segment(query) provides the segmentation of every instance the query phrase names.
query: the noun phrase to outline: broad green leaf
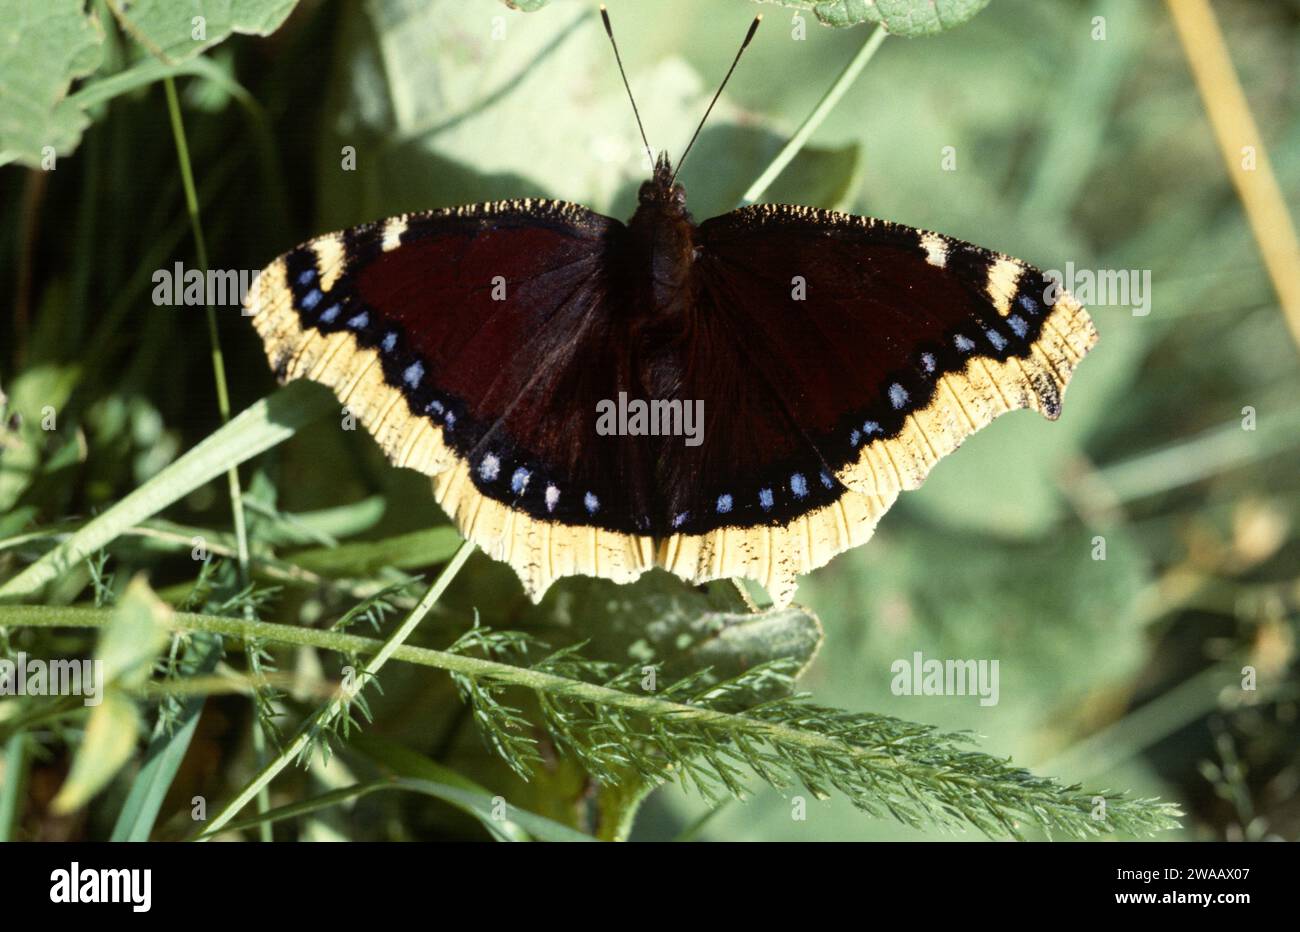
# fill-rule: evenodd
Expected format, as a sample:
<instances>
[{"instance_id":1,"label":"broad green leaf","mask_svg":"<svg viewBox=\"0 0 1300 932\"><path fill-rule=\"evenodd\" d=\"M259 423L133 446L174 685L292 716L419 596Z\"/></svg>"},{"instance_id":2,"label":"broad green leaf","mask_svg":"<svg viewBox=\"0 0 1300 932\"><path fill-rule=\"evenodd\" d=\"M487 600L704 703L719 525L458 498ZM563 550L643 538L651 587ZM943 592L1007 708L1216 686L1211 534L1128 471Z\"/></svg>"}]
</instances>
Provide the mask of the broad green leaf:
<instances>
[{"instance_id":1,"label":"broad green leaf","mask_svg":"<svg viewBox=\"0 0 1300 932\"><path fill-rule=\"evenodd\" d=\"M502 30L474 4L379 0L363 8L349 8L340 44L352 68L340 72L329 107L337 113L335 144L322 146L319 173L324 209L320 228L334 228L398 211L510 197L547 196L578 202L604 213L625 218L635 206L636 190L651 172L609 44L594 8L574 4L537 17L506 13ZM781 147L792 127L769 124L722 96L682 173L694 215L704 217L728 211ZM652 145L678 157L717 86L678 56L635 65L629 76ZM782 178L774 198L834 207L848 199L859 164L856 144L802 152ZM344 145L356 148L356 171L342 171L338 154Z\"/></svg>"},{"instance_id":2,"label":"broad green leaf","mask_svg":"<svg viewBox=\"0 0 1300 932\"><path fill-rule=\"evenodd\" d=\"M166 62L174 64L193 57L225 40L233 33L266 36L278 29L296 5L297 0L191 0L183 5L170 0L108 0L110 7L124 30L150 53Z\"/></svg>"},{"instance_id":3,"label":"broad green leaf","mask_svg":"<svg viewBox=\"0 0 1300 932\"><path fill-rule=\"evenodd\" d=\"M8 512L36 477L41 467L43 450L51 434L47 428L58 426L58 418L80 377L80 366L44 363L29 367L13 381L8 399L0 391L0 412L5 419L0 425L0 497L0 513Z\"/></svg>"},{"instance_id":4,"label":"broad green leaf","mask_svg":"<svg viewBox=\"0 0 1300 932\"><path fill-rule=\"evenodd\" d=\"M512 572L503 565L481 558L444 599L441 607L459 609L464 620L470 619L474 610L484 619L510 619L493 625L528 631L555 648L583 641L582 656L628 666L661 665L656 684L663 686L696 671L709 668L708 683L731 678L759 664L775 660L789 661L800 671L813 661L823 637L819 619L809 610L799 607L750 613L716 592L693 588L666 572L655 570L626 586L590 577L574 577L557 581L539 605L529 604ZM773 697L753 695L751 703Z\"/></svg>"},{"instance_id":5,"label":"broad green leaf","mask_svg":"<svg viewBox=\"0 0 1300 932\"><path fill-rule=\"evenodd\" d=\"M775 0L785 6L812 11L820 22L826 25L839 28L868 23L881 24L890 34L906 37L930 36L965 23L987 6L990 0Z\"/></svg>"},{"instance_id":6,"label":"broad green leaf","mask_svg":"<svg viewBox=\"0 0 1300 932\"><path fill-rule=\"evenodd\" d=\"M1001 658L1001 702L985 709L969 698L941 699L958 719L951 727L977 727L984 733L1006 736L1027 723L1039 724L1047 710L1103 683L1131 674L1142 656L1143 634L1137 618L1138 601L1151 571L1138 543L1120 528L1106 529L1104 559L1096 559L1095 531L1070 524L1041 539L1009 541L917 522L898 522L866 546L841 559L839 571L812 575L804 585L809 602L824 606L833 641L845 649L852 631L865 631L860 653L825 654L815 671L829 667L836 682L853 683L851 694L872 707L910 718L928 718L920 708L929 700L894 695L889 670L891 662L920 650L927 656L951 658ZM999 726L986 724L993 715Z\"/></svg>"},{"instance_id":7,"label":"broad green leaf","mask_svg":"<svg viewBox=\"0 0 1300 932\"><path fill-rule=\"evenodd\" d=\"M113 686L133 688L141 685L151 674L154 660L169 638L171 608L159 600L142 577L136 577L129 584L117 606L111 622L102 632L96 652L96 660L103 663L105 682Z\"/></svg>"},{"instance_id":8,"label":"broad green leaf","mask_svg":"<svg viewBox=\"0 0 1300 932\"><path fill-rule=\"evenodd\" d=\"M625 664L662 664L658 678L662 686L707 667L710 682L731 678L756 665L773 660L793 661L800 671L811 662L821 643L823 630L815 614L798 607L751 613L719 608L716 596L691 588L666 572L652 571L633 584L620 586L605 580L583 577L559 582L535 610L525 614L523 621L558 628L589 641L583 655ZM773 697L755 695L750 698L755 702Z\"/></svg>"},{"instance_id":9,"label":"broad green leaf","mask_svg":"<svg viewBox=\"0 0 1300 932\"><path fill-rule=\"evenodd\" d=\"M82 740L68 776L50 806L56 813L67 814L82 807L108 784L133 755L140 727L139 715L133 700L120 692L109 692L90 714Z\"/></svg>"},{"instance_id":10,"label":"broad green leaf","mask_svg":"<svg viewBox=\"0 0 1300 932\"><path fill-rule=\"evenodd\" d=\"M89 120L80 106L66 98L71 81L95 71L102 58L103 32L96 18L85 15L83 0L0 0L0 163L16 159L31 167L51 167L41 163L50 150L62 156L74 150Z\"/></svg>"},{"instance_id":11,"label":"broad green leaf","mask_svg":"<svg viewBox=\"0 0 1300 932\"><path fill-rule=\"evenodd\" d=\"M207 58L198 58L180 63L167 63L154 58L147 58L127 69L85 84L69 98L72 102L84 108L90 108L161 80L169 76L189 75L204 78L222 93L231 95L247 103L252 97L222 66Z\"/></svg>"}]
</instances>

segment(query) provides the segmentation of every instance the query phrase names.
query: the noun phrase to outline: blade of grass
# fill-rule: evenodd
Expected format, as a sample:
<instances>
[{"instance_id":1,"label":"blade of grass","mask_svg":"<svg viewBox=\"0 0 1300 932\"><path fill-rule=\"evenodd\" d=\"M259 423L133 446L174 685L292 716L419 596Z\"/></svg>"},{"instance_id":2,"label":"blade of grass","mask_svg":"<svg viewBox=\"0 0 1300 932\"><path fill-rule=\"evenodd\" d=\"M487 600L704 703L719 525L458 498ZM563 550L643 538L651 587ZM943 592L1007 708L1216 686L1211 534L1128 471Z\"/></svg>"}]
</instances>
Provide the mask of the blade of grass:
<instances>
[{"instance_id":1,"label":"blade of grass","mask_svg":"<svg viewBox=\"0 0 1300 932\"><path fill-rule=\"evenodd\" d=\"M1277 294L1294 343L1300 348L1300 241L1287 209L1287 204L1234 67L1217 20L1208 0L1168 0L1168 8L1217 140L1229 177L1235 188ZM1243 147L1253 147L1254 161L1252 170L1243 165Z\"/></svg>"},{"instance_id":2,"label":"blade of grass","mask_svg":"<svg viewBox=\"0 0 1300 932\"><path fill-rule=\"evenodd\" d=\"M328 703L301 728L296 738L265 766L257 776L225 807L213 819L199 838L206 839L217 833L252 799L267 788L276 775L307 750L317 730L327 726L346 713L351 697L341 695ZM471 542L465 541L416 606L364 666L356 681L361 686L372 680L410 635L450 584L475 548Z\"/></svg>"},{"instance_id":3,"label":"blade of grass","mask_svg":"<svg viewBox=\"0 0 1300 932\"><path fill-rule=\"evenodd\" d=\"M852 85L888 35L883 27L877 27L827 91L814 109L770 164L743 195L741 201L741 206L755 203L794 158Z\"/></svg>"},{"instance_id":4,"label":"blade of grass","mask_svg":"<svg viewBox=\"0 0 1300 932\"><path fill-rule=\"evenodd\" d=\"M509 819L499 821L493 817L495 798L485 790L475 791L444 782L412 778L394 778L355 785L273 809L262 815L230 823L226 828L233 831L298 817L382 791L402 791L419 793L440 799L477 818L494 837L503 841L526 841L532 838L545 841L595 841L592 837L536 814L516 808L509 810Z\"/></svg>"},{"instance_id":5,"label":"blade of grass","mask_svg":"<svg viewBox=\"0 0 1300 932\"><path fill-rule=\"evenodd\" d=\"M1222 473L1295 448L1300 442L1300 411L1284 408L1261 422L1255 431L1243 430L1240 422L1229 422L1191 437L1099 468L1096 473L1120 502L1128 502L1206 480Z\"/></svg>"},{"instance_id":6,"label":"blade of grass","mask_svg":"<svg viewBox=\"0 0 1300 932\"><path fill-rule=\"evenodd\" d=\"M196 695L183 700L177 726L169 733L163 730L160 722L147 750L144 763L135 779L112 832L110 841L148 841L165 796L173 781L191 741L204 705L205 695ZM215 669L222 652L221 638L211 635L199 635L191 638L187 655L180 665L179 674L186 678L208 674Z\"/></svg>"},{"instance_id":7,"label":"blade of grass","mask_svg":"<svg viewBox=\"0 0 1300 932\"><path fill-rule=\"evenodd\" d=\"M227 471L231 464L243 462L292 436L301 427L334 408L333 394L308 382L298 380L254 404L102 514L91 521L0 588L0 603L35 596L45 585L115 539L119 534L151 517L200 486Z\"/></svg>"},{"instance_id":8,"label":"blade of grass","mask_svg":"<svg viewBox=\"0 0 1300 932\"><path fill-rule=\"evenodd\" d=\"M354 734L349 740L348 749L362 756L372 764L387 772L389 777L429 781L450 786L473 793L492 794L473 780L394 740L368 732L361 731ZM486 829L503 840L514 841L530 841L529 834L516 822L508 817L502 820L483 821Z\"/></svg>"},{"instance_id":9,"label":"blade of grass","mask_svg":"<svg viewBox=\"0 0 1300 932\"><path fill-rule=\"evenodd\" d=\"M26 732L20 730L12 735L6 743L4 754L3 783L0 787L0 843L14 840L22 808L23 790L26 782L28 761Z\"/></svg>"},{"instance_id":10,"label":"blade of grass","mask_svg":"<svg viewBox=\"0 0 1300 932\"><path fill-rule=\"evenodd\" d=\"M209 267L207 250L199 210L199 205L174 78L168 74L164 80L168 109L182 177L186 206L192 229L200 272L206 281ZM249 583L249 552L241 488L237 465L231 465L227 471L228 488L237 547L240 587L247 587ZM205 301L204 305L219 412L223 426L230 422L231 415L224 361L214 307Z\"/></svg>"},{"instance_id":11,"label":"blade of grass","mask_svg":"<svg viewBox=\"0 0 1300 932\"><path fill-rule=\"evenodd\" d=\"M1236 690L1240 696L1241 667L1249 658L1243 654L1207 667L1111 724L1078 741L1038 766L1039 771L1050 773L1070 773L1073 778L1106 775L1165 738L1188 726L1221 707L1221 698L1227 690ZM1251 701L1262 706L1285 684L1274 681L1261 688Z\"/></svg>"},{"instance_id":12,"label":"blade of grass","mask_svg":"<svg viewBox=\"0 0 1300 932\"><path fill-rule=\"evenodd\" d=\"M393 536L375 541L360 541L329 548L317 548L292 554L290 558L293 564L305 570L325 576L366 576L385 568L414 569L445 560L455 552L461 539L455 529L448 525Z\"/></svg>"}]
</instances>

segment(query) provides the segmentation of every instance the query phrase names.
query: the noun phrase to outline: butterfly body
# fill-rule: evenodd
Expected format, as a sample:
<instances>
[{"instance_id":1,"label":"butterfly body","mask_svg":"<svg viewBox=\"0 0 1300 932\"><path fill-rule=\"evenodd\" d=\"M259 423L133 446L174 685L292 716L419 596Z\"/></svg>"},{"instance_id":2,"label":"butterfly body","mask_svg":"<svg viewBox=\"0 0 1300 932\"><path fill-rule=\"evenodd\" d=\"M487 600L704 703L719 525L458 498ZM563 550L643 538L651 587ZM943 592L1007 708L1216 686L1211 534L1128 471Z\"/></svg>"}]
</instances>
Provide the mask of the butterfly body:
<instances>
[{"instance_id":1,"label":"butterfly body","mask_svg":"<svg viewBox=\"0 0 1300 932\"><path fill-rule=\"evenodd\" d=\"M247 302L269 358L280 378L308 377L330 385L395 463L432 475L435 496L464 535L513 567L534 599L560 576L587 573L625 582L658 565L692 582L746 575L767 586L778 605L791 599L797 577L867 539L900 492L918 486L936 462L1000 413L1027 406L1055 419L1069 375L1097 338L1086 311L1024 262L944 236L882 221L791 205L756 205L695 224L666 159L661 159L626 224L575 205L543 200L508 201L399 216L308 241L267 266Z\"/></svg>"},{"instance_id":2,"label":"butterfly body","mask_svg":"<svg viewBox=\"0 0 1300 932\"><path fill-rule=\"evenodd\" d=\"M691 324L693 269L696 253L696 226L686 208L686 195L683 186L673 183L667 161L661 158L652 179L643 184L639 193L637 209L627 224L620 255L611 260L626 267L632 287L627 292L642 298L634 312L635 341L652 371L658 367L666 347L676 344L684 337ZM648 379L646 389L662 397L665 386L661 376Z\"/></svg>"}]
</instances>

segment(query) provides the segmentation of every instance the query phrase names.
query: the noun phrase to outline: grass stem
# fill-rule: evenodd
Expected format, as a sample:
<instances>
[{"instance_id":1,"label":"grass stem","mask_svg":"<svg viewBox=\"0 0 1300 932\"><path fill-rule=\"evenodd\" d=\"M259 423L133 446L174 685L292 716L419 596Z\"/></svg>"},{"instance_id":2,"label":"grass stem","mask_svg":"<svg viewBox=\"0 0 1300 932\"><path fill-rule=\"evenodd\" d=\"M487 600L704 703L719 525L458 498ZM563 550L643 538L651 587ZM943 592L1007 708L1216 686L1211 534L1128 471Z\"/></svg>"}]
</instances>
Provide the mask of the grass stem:
<instances>
[{"instance_id":1,"label":"grass stem","mask_svg":"<svg viewBox=\"0 0 1300 932\"><path fill-rule=\"evenodd\" d=\"M878 26L871 34L862 47L841 73L791 138L759 177L742 196L741 205L755 204L794 158L852 85L888 35L883 27Z\"/></svg>"},{"instance_id":2,"label":"grass stem","mask_svg":"<svg viewBox=\"0 0 1300 932\"><path fill-rule=\"evenodd\" d=\"M1300 348L1300 239L1287 209L1286 200L1274 173L1260 133L1234 67L1221 30L1208 0L1168 0L1168 7L1231 180L1234 185L1275 290L1294 343Z\"/></svg>"},{"instance_id":3,"label":"grass stem","mask_svg":"<svg viewBox=\"0 0 1300 932\"><path fill-rule=\"evenodd\" d=\"M266 764L260 772L206 827L200 839L210 838L238 814L251 799L263 796L274 777L307 750L315 735L346 714L352 695L341 694L328 703L300 729L297 736L273 759ZM402 623L370 658L356 678L357 690L363 688L396 653L448 587L475 548L471 542L465 541L419 602Z\"/></svg>"}]
</instances>

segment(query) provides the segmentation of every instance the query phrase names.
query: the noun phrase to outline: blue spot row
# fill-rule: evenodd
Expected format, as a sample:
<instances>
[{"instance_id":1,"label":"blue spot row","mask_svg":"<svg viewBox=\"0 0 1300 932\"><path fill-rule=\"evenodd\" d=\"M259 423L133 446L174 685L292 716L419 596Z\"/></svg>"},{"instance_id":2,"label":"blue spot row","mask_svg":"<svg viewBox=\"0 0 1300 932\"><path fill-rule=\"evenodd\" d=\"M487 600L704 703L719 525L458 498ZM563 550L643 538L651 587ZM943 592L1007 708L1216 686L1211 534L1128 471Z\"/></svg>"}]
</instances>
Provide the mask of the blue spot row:
<instances>
[{"instance_id":1,"label":"blue spot row","mask_svg":"<svg viewBox=\"0 0 1300 932\"><path fill-rule=\"evenodd\" d=\"M797 499L805 498L808 494L808 489L805 477L800 473L796 473L791 476L790 485L791 490Z\"/></svg>"}]
</instances>

